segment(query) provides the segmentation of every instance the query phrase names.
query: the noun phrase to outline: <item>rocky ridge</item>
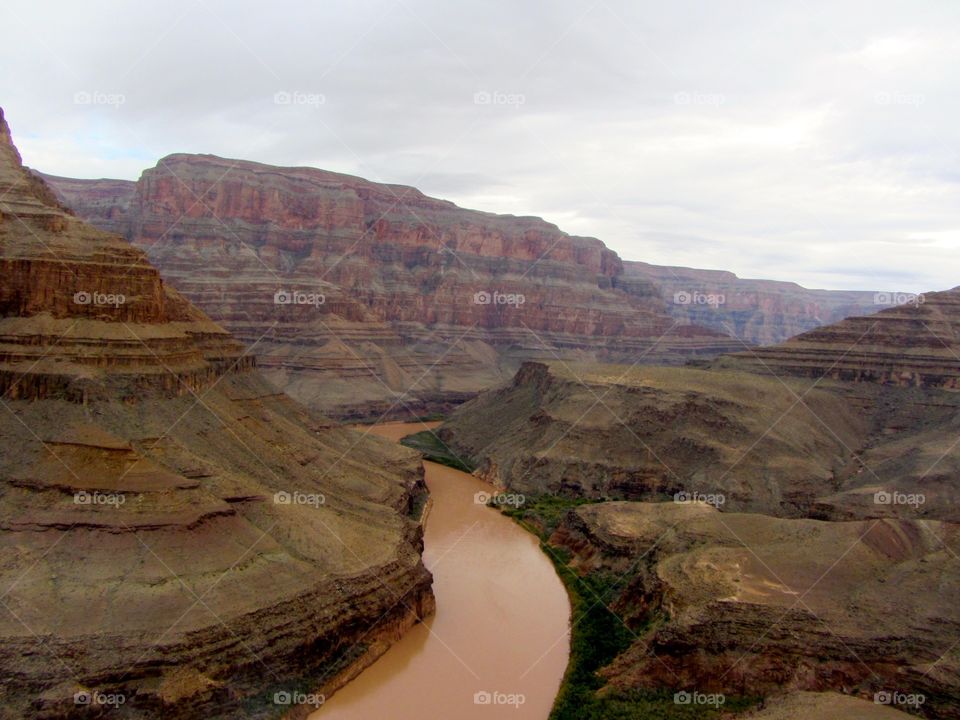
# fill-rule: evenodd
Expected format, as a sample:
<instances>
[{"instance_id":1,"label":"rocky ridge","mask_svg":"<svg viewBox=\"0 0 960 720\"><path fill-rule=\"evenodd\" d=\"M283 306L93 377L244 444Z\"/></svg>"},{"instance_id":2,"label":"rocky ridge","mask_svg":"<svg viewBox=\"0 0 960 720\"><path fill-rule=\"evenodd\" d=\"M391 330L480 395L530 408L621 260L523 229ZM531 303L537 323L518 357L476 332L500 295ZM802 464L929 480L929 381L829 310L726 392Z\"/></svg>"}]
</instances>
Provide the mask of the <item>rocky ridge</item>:
<instances>
[{"instance_id":1,"label":"rocky ridge","mask_svg":"<svg viewBox=\"0 0 960 720\"><path fill-rule=\"evenodd\" d=\"M299 400L337 417L376 416L386 411L407 415L448 408L480 390L508 379L524 360L553 358L671 362L740 349L742 344L717 331L674 322L657 292L617 287L624 270L618 256L596 239L570 236L544 220L471 211L425 195L411 187L383 184L312 168L283 168L205 155L171 155L143 173L138 182L76 180L45 176L63 201L95 225L121 234L145 251L170 283L255 350L265 376Z\"/></svg>"},{"instance_id":2,"label":"rocky ridge","mask_svg":"<svg viewBox=\"0 0 960 720\"><path fill-rule=\"evenodd\" d=\"M619 697L633 690L667 687L680 691L772 698L766 716L776 717L774 696L791 691L790 707L883 717L895 709L932 718L960 718L960 656L957 649L960 558L957 552L960 404L952 346L960 292L930 293L924 303L846 320L775 346L727 356L702 367L660 368L550 362L525 364L508 386L488 391L460 407L437 432L452 453L473 464L491 483L526 494L531 509L514 513L550 535L548 543L580 573L615 580L608 607L629 626L634 640L599 672L604 691ZM870 713L863 704L801 694L809 691L881 699ZM541 509L574 506L555 521Z\"/></svg>"},{"instance_id":3,"label":"rocky ridge","mask_svg":"<svg viewBox=\"0 0 960 720\"><path fill-rule=\"evenodd\" d=\"M608 501L571 510L550 542L573 553L575 565L584 571L606 570L621 578L622 591L615 605L635 628L633 644L602 672L610 688L663 687L705 693L768 695L784 692L838 690L873 701L889 697L892 707L927 717L960 718L960 658L952 645L960 633L960 617L955 600L960 589L956 526L927 521L893 520L838 522L774 518L722 512L703 504L682 505Z\"/></svg>"},{"instance_id":4,"label":"rocky ridge","mask_svg":"<svg viewBox=\"0 0 960 720\"><path fill-rule=\"evenodd\" d=\"M735 364L724 359L722 364L748 368L753 372L873 383L891 386L960 389L960 287L949 291L925 293L914 300L869 316L851 317L829 326L804 333L777 346L753 349L734 355Z\"/></svg>"},{"instance_id":5,"label":"rocky ridge","mask_svg":"<svg viewBox=\"0 0 960 720\"><path fill-rule=\"evenodd\" d=\"M162 280L141 250L70 215L41 180L25 171L0 111L0 259L5 279L0 292L0 478L0 542L5 560L0 570L0 718L158 717L276 717L305 710L284 701L314 691L344 669L369 663L408 627L433 611L430 573L423 567L420 517L426 494L418 458L401 447L336 426L271 388L256 370L250 352Z\"/></svg>"},{"instance_id":6,"label":"rocky ridge","mask_svg":"<svg viewBox=\"0 0 960 720\"><path fill-rule=\"evenodd\" d=\"M618 281L628 292L635 286L648 293L648 284L655 286L663 298L670 316L685 324L696 324L734 335L750 345L774 345L806 331L832 324L851 316L871 314L897 301L903 293L809 289L791 282L741 278L731 272L655 265L636 261L624 261L624 274Z\"/></svg>"}]
</instances>

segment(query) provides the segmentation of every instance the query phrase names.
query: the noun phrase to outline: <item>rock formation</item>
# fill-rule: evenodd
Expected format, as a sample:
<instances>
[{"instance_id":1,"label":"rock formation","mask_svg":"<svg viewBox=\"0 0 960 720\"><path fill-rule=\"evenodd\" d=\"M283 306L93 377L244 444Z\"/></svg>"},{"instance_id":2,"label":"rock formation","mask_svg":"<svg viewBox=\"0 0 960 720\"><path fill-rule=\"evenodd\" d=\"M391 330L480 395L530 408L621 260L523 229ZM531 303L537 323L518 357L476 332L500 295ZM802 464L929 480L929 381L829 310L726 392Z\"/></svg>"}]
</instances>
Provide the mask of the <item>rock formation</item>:
<instances>
[{"instance_id":1,"label":"rock formation","mask_svg":"<svg viewBox=\"0 0 960 720\"><path fill-rule=\"evenodd\" d=\"M568 513L550 542L571 552L581 571L608 570L621 579L622 590L614 606L636 629L634 643L602 672L609 688L650 687L735 695L771 695L788 691L841 690L847 694L889 703L893 708L937 718L960 718L960 655L954 645L960 634L960 568L957 526L931 521L890 520L825 522L720 512L704 504L681 505L628 502L611 502L583 506ZM828 717L824 715L791 715L795 717Z\"/></svg>"},{"instance_id":2,"label":"rock formation","mask_svg":"<svg viewBox=\"0 0 960 720\"><path fill-rule=\"evenodd\" d=\"M525 520L551 535L548 542L580 573L618 579L608 607L630 627L634 641L601 670L601 685L615 697L647 687L772 699L760 717L780 718L773 697L788 691L787 708L842 717L889 717L897 710L932 718L960 718L960 554L960 441L957 338L960 290L926 295L924 302L849 319L801 335L782 344L723 357L700 368L659 368L552 362L524 364L510 385L485 392L457 409L437 433L448 448L492 482L534 498ZM583 500L607 500L572 508L553 521L538 508L581 504ZM836 693L879 702L871 712L863 701L836 698Z\"/></svg>"},{"instance_id":3,"label":"rock formation","mask_svg":"<svg viewBox=\"0 0 960 720\"><path fill-rule=\"evenodd\" d=\"M510 386L487 391L456 410L437 433L452 450L478 467L478 473L496 485L532 495L546 493L570 497L671 500L677 493L720 497L723 509L765 513L778 516L844 519L899 516L960 520L956 476L960 469L960 446L953 443L960 428L960 397L944 391L859 385L771 377L740 371L550 363L525 363ZM898 502L922 494L923 503Z\"/></svg>"},{"instance_id":4,"label":"rock formation","mask_svg":"<svg viewBox=\"0 0 960 720\"><path fill-rule=\"evenodd\" d=\"M97 226L122 234L145 251L171 285L254 349L265 376L299 400L337 417L375 417L385 412L406 415L446 409L484 388L507 380L524 360L552 358L670 362L742 349L743 345L720 332L674 321L655 289L617 287L624 274L620 258L596 239L570 236L538 218L506 216L467 210L404 186L383 184L311 168L283 168L204 155L169 155L135 182L74 180L45 176L64 202Z\"/></svg>"},{"instance_id":5,"label":"rock formation","mask_svg":"<svg viewBox=\"0 0 960 720\"><path fill-rule=\"evenodd\" d=\"M906 387L960 388L960 287L950 291L926 293L909 302L869 316L852 317L838 323L802 334L776 346L749 350L735 355L736 365L756 372L874 383Z\"/></svg>"},{"instance_id":6,"label":"rock formation","mask_svg":"<svg viewBox=\"0 0 960 720\"><path fill-rule=\"evenodd\" d=\"M730 272L655 265L642 262L624 261L624 273L617 284L629 292L635 289L646 294L651 284L659 290L672 317L685 324L693 323L739 337L747 343L758 345L777 344L803 332L834 323L851 316L872 313L895 301L900 294L868 291L843 291L808 289L795 283L756 279L743 279Z\"/></svg>"},{"instance_id":7,"label":"rock formation","mask_svg":"<svg viewBox=\"0 0 960 720\"><path fill-rule=\"evenodd\" d=\"M38 178L24 170L0 112L0 368L0 548L0 718L149 717L267 718L298 710L285 701L311 693L343 670L368 662L433 607L430 575L423 565L420 515L426 492L417 458L400 447L337 427L271 388L260 376L248 351L162 280L141 250L70 215Z\"/></svg>"}]
</instances>

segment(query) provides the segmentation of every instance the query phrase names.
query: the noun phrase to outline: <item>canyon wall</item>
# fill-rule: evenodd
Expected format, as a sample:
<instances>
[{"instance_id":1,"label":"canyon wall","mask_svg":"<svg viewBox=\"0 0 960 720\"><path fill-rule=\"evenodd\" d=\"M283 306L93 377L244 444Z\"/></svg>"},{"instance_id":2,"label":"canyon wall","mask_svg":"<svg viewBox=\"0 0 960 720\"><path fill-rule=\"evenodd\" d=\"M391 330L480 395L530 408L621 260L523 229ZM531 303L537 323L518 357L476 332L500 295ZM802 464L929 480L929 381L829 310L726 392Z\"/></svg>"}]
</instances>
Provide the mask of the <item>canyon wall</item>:
<instances>
[{"instance_id":1,"label":"canyon wall","mask_svg":"<svg viewBox=\"0 0 960 720\"><path fill-rule=\"evenodd\" d=\"M628 293L635 288L646 293L650 284L658 289L671 316L686 324L694 323L736 336L751 345L772 345L809 330L837 322L849 316L871 314L895 301L900 293L809 289L795 283L756 279L743 279L731 272L656 265L633 261L624 261L624 275L617 281Z\"/></svg>"},{"instance_id":2,"label":"canyon wall","mask_svg":"<svg viewBox=\"0 0 960 720\"><path fill-rule=\"evenodd\" d=\"M171 284L252 348L266 377L298 399L337 418L404 415L447 409L485 387L507 381L523 360L564 358L669 363L741 349L744 345L720 332L671 319L658 292L632 286L630 293L617 286L624 273L620 258L596 239L570 236L544 220L471 211L424 195L413 187L374 183L355 177L309 168L282 168L203 155L171 155L143 173L139 182L75 180L45 176L63 201L91 223L121 234L145 251Z\"/></svg>"},{"instance_id":3,"label":"canyon wall","mask_svg":"<svg viewBox=\"0 0 960 720\"><path fill-rule=\"evenodd\" d=\"M582 506L567 514L549 541L573 555L572 565L584 573L607 573L618 580L612 609L632 628L633 643L600 672L607 692L646 688L736 696L767 697L770 708L779 706L778 694L801 691L827 693L821 703L834 706L836 691L870 702L845 704L833 714L783 715L779 717L888 718L893 707L930 718L960 718L960 661L953 645L960 632L960 615L955 600L960 589L960 566L952 549L958 546L957 525L906 519L844 522L786 519L719 511L705 504L610 502ZM923 698L915 705L908 698Z\"/></svg>"},{"instance_id":4,"label":"canyon wall","mask_svg":"<svg viewBox=\"0 0 960 720\"><path fill-rule=\"evenodd\" d=\"M960 414L958 334L960 290L927 294L916 302L819 328L777 345L725 356L702 367L664 368L553 362L526 362L509 385L484 392L458 408L436 432L448 451L496 485L525 496L525 503L507 511L543 532L558 559L606 593L603 603L629 630L628 642L596 675L605 696L630 697L631 692L659 690L767 699L771 718L783 692L789 705L889 718L891 707L933 718L960 718L960 621L955 602L959 592Z\"/></svg>"},{"instance_id":5,"label":"canyon wall","mask_svg":"<svg viewBox=\"0 0 960 720\"><path fill-rule=\"evenodd\" d=\"M163 281L142 250L69 214L43 182L24 169L0 111L0 390L0 531L2 602L0 610L0 718L100 718L112 712L125 718L270 718L306 709L289 702L323 686L344 668L369 662L402 632L433 611L432 577L422 564L422 512L427 494L418 457L404 448L339 427L271 388L243 345Z\"/></svg>"},{"instance_id":6,"label":"canyon wall","mask_svg":"<svg viewBox=\"0 0 960 720\"><path fill-rule=\"evenodd\" d=\"M776 346L752 349L718 361L717 365L741 367L761 373L873 383L890 386L960 389L960 288L948 291L927 293L917 296L914 301L883 310L875 315L851 317L832 325L804 333Z\"/></svg>"}]
</instances>

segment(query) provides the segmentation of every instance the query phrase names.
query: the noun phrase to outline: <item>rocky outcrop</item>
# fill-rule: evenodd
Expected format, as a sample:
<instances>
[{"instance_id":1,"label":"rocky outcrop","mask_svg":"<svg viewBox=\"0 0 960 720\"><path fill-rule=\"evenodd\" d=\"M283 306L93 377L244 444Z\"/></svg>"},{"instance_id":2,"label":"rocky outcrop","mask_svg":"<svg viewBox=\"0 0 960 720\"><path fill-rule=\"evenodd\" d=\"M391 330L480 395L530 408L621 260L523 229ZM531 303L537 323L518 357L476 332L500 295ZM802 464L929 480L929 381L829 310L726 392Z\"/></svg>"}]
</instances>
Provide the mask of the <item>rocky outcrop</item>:
<instances>
[{"instance_id":1,"label":"rocky outcrop","mask_svg":"<svg viewBox=\"0 0 960 720\"><path fill-rule=\"evenodd\" d=\"M777 346L746 351L734 355L733 362L724 361L718 364L749 368L753 372L874 383L894 386L960 389L960 288L948 291L928 293L917 297L915 301L884 310L871 316L849 318L833 325L805 333Z\"/></svg>"},{"instance_id":2,"label":"rocky outcrop","mask_svg":"<svg viewBox=\"0 0 960 720\"><path fill-rule=\"evenodd\" d=\"M546 493L589 498L668 499L680 492L722 497L723 509L805 516L824 494L833 493L838 472L854 462L850 449L862 446L871 430L866 418L844 399L819 388L808 392L803 405L795 401L805 387L747 373L715 372L689 368L663 368L527 362L517 374L511 386L486 392L456 410L438 433L455 452L477 463L481 474L496 484L530 495ZM817 417L829 417L832 425L824 427Z\"/></svg>"},{"instance_id":3,"label":"rocky outcrop","mask_svg":"<svg viewBox=\"0 0 960 720\"><path fill-rule=\"evenodd\" d=\"M311 168L282 168L204 155L171 155L132 183L47 178L64 202L94 224L122 234L145 251L171 284L253 348L267 377L296 398L337 417L377 416L384 413L409 415L449 407L481 389L507 380L524 360L551 358L670 362L742 349L742 344L719 332L691 325L680 327L666 312L659 294L621 290L622 262L597 239L571 236L539 218L507 216L467 210L404 186L383 184Z\"/></svg>"},{"instance_id":4,"label":"rocky outcrop","mask_svg":"<svg viewBox=\"0 0 960 720\"><path fill-rule=\"evenodd\" d=\"M683 324L696 324L739 337L748 344L769 345L780 343L795 335L854 316L876 312L897 299L898 293L809 289L795 283L756 279L743 279L731 272L655 265L642 262L624 261L624 274L616 280L617 285L628 292L644 295L654 292L662 296L670 315Z\"/></svg>"},{"instance_id":5,"label":"rocky outcrop","mask_svg":"<svg viewBox=\"0 0 960 720\"><path fill-rule=\"evenodd\" d=\"M0 569L0 718L97 718L111 712L126 718L267 718L304 710L284 701L309 696L344 668L368 662L403 631L433 610L430 575L421 562L422 534L419 513L426 491L418 458L403 448L340 428L268 386L242 345L164 282L141 250L68 214L42 182L25 171L0 113L0 353L0 546L4 560Z\"/></svg>"},{"instance_id":6,"label":"rocky outcrop","mask_svg":"<svg viewBox=\"0 0 960 720\"><path fill-rule=\"evenodd\" d=\"M955 602L960 584L956 526L931 521L881 520L840 523L721 512L704 504L687 505L613 502L583 506L569 512L550 540L570 552L581 571L606 571L621 580L611 609L627 619L635 639L631 646L601 672L609 689L662 688L709 694L767 696L789 691L837 691L933 718L960 718L960 656L954 644L960 633L960 612ZM795 706L845 708L843 717L853 717L865 704L805 698ZM768 712L760 717L799 717ZM865 717L888 717L880 712Z\"/></svg>"}]
</instances>

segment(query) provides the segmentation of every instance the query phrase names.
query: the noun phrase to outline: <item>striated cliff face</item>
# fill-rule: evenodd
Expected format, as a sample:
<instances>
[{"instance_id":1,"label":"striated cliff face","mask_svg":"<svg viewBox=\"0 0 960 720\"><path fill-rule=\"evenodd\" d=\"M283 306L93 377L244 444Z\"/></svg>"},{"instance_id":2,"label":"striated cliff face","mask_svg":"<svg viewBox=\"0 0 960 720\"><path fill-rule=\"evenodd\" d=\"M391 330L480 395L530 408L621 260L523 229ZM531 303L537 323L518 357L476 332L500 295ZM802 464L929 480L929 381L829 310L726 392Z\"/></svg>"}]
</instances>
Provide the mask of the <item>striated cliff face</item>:
<instances>
[{"instance_id":1,"label":"striated cliff face","mask_svg":"<svg viewBox=\"0 0 960 720\"><path fill-rule=\"evenodd\" d=\"M771 377L726 369L661 368L531 362L523 365L510 386L484 392L455 411L437 433L453 451L477 465L478 473L495 484L533 496L543 493L570 497L669 500L679 492L723 497L722 509L795 517L847 519L906 515L957 521L960 492L955 479L960 469L960 447L953 442L960 427L960 396L937 389L899 388L825 381L814 387L810 380ZM918 507L875 502L877 492L925 496Z\"/></svg>"},{"instance_id":2,"label":"striated cliff face","mask_svg":"<svg viewBox=\"0 0 960 720\"><path fill-rule=\"evenodd\" d=\"M662 296L670 315L685 324L694 323L739 337L748 344L769 345L780 343L795 335L857 315L869 314L884 308L879 303L891 294L862 291L843 291L808 289L794 283L755 279L743 279L730 272L654 265L642 262L624 261L624 275L616 282L628 292L649 293L651 284Z\"/></svg>"},{"instance_id":3,"label":"striated cliff face","mask_svg":"<svg viewBox=\"0 0 960 720\"><path fill-rule=\"evenodd\" d=\"M960 389L960 288L948 291L923 294L914 302L887 309L870 316L849 318L839 323L802 334L778 346L747 351L722 360L717 364L744 367L756 372L874 383L893 386Z\"/></svg>"},{"instance_id":4,"label":"striated cliff face","mask_svg":"<svg viewBox=\"0 0 960 720\"><path fill-rule=\"evenodd\" d=\"M144 173L137 183L47 178L64 202L97 226L121 233L145 251L171 284L252 347L265 375L296 398L340 418L414 413L447 408L482 388L507 380L523 360L564 358L669 362L742 349L742 344L714 330L675 323L657 292L620 288L623 270L619 257L596 239L570 236L538 218L495 215L462 209L409 187L382 184L311 168L282 168L203 155L172 155ZM277 291L304 293L290 303L276 304Z\"/></svg>"},{"instance_id":5,"label":"striated cliff face","mask_svg":"<svg viewBox=\"0 0 960 720\"><path fill-rule=\"evenodd\" d=\"M631 690L657 688L768 698L768 708L757 717L794 717L776 710L785 691L784 708L823 717L892 717L889 708L835 695L893 698L899 709L933 718L960 718L960 617L955 606L960 588L959 532L960 396L956 391L955 323L958 291L931 294L915 307L899 307L812 331L780 345L720 358L705 368L657 368L568 363L525 363L509 386L485 392L459 408L437 432L446 445L494 483L525 493L532 501L518 512L530 524L553 532L549 539L575 571L608 584L606 606L629 627L633 641L599 672L603 693L624 698Z\"/></svg>"},{"instance_id":6,"label":"striated cliff face","mask_svg":"<svg viewBox=\"0 0 960 720\"><path fill-rule=\"evenodd\" d=\"M920 707L898 706L934 718L960 718L960 659L953 646L960 633L960 612L955 602L960 585L956 526L932 521L898 520L827 522L782 519L718 511L710 506L614 502L582 506L568 514L550 539L552 544L569 550L581 571L605 571L620 579L618 596L612 607L633 626L634 642L601 673L609 688L624 690L647 687L738 695L764 696L790 691L838 691L872 700L877 692L925 698ZM843 703L846 712L814 717L855 717L856 703ZM811 704L837 705L828 695ZM864 717L888 717L885 711Z\"/></svg>"},{"instance_id":7,"label":"striated cliff face","mask_svg":"<svg viewBox=\"0 0 960 720\"><path fill-rule=\"evenodd\" d=\"M337 427L275 391L259 374L241 344L162 281L141 250L68 214L42 182L24 170L0 112L0 382L0 529L2 604L0 611L0 718L81 718L116 712L126 718L277 717L296 708L275 701L274 692L317 690L347 666L368 663L403 631L433 610L430 573L422 566L420 512L426 493L418 458L408 450Z\"/></svg>"}]
</instances>

